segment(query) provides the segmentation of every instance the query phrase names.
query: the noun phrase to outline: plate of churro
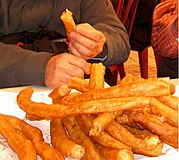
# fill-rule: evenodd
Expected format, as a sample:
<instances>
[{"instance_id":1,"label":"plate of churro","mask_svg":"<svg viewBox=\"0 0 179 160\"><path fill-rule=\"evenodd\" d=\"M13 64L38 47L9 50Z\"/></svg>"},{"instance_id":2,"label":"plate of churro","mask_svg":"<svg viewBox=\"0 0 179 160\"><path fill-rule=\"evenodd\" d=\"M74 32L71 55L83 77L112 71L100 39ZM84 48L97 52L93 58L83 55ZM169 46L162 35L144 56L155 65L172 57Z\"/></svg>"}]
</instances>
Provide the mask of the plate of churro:
<instances>
[{"instance_id":1,"label":"plate of churro","mask_svg":"<svg viewBox=\"0 0 179 160\"><path fill-rule=\"evenodd\" d=\"M156 78L148 79L136 78L129 74L124 77L119 84L113 86L109 86L104 82L105 67L100 63L96 63L91 65L91 74L89 80L82 79L75 77L71 79L69 83L56 88L50 91L37 92L31 87L24 87L21 91L16 93L8 92L0 92L0 100L2 105L0 109L0 159L3 160L14 159L12 160L25 159L31 160L36 159L43 159L72 160L76 159L109 160L147 160L151 159L161 160L178 159L179 155L178 148L178 100L177 93L178 87L165 80Z\"/></svg>"}]
</instances>

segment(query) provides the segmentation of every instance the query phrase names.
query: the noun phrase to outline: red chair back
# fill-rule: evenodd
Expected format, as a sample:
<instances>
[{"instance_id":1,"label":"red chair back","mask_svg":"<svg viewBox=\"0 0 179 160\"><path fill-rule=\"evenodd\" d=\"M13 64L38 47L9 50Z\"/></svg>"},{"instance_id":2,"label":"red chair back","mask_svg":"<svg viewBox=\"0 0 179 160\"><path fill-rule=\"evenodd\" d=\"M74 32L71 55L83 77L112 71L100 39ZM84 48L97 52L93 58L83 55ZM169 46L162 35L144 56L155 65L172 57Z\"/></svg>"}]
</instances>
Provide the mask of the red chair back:
<instances>
[{"instance_id":1,"label":"red chair back","mask_svg":"<svg viewBox=\"0 0 179 160\"><path fill-rule=\"evenodd\" d=\"M134 20L136 12L138 5L139 0L118 0L117 7L115 9L116 13L118 17L124 25L126 28L128 32L129 37L130 36L133 25ZM128 3L124 3L124 1L126 2Z\"/></svg>"},{"instance_id":2,"label":"red chair back","mask_svg":"<svg viewBox=\"0 0 179 160\"><path fill-rule=\"evenodd\" d=\"M139 1L140 0L118 0L117 6L116 6L115 10L118 17L126 28L129 36L129 38L132 30L132 29L135 16ZM116 82L117 84L117 80L118 72L119 70L120 76L121 79L125 77L126 73L125 75L124 64L116 64L118 65L114 65L110 67L110 69L112 72L114 76ZM112 3L112 0L111 1Z\"/></svg>"}]
</instances>

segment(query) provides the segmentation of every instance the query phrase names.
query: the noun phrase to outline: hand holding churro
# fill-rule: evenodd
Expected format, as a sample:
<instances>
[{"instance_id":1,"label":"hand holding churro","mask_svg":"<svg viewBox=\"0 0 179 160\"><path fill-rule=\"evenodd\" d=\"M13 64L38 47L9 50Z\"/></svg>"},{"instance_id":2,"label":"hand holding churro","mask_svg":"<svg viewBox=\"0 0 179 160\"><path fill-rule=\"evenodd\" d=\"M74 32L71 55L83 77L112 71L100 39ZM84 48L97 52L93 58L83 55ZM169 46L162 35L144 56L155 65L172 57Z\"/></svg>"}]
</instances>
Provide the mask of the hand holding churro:
<instances>
[{"instance_id":1,"label":"hand holding churro","mask_svg":"<svg viewBox=\"0 0 179 160\"><path fill-rule=\"evenodd\" d=\"M88 23L83 23L76 25L72 16L72 12L67 9L68 10L64 11L60 17L65 27L68 40L69 40L69 45L68 43L69 51L74 55L80 57L86 60L90 59L97 56L98 54L102 52L106 41L106 39L104 35L101 31L99 31L92 26Z\"/></svg>"}]
</instances>

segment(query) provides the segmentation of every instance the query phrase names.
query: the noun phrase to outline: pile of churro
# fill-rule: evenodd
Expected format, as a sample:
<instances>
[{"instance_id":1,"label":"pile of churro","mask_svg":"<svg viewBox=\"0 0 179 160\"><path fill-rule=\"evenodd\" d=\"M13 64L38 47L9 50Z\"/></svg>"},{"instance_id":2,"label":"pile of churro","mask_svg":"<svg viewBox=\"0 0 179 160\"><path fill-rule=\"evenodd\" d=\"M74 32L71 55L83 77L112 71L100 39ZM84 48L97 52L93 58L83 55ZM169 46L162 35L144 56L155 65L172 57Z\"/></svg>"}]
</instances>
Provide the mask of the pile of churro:
<instances>
[{"instance_id":1,"label":"pile of churro","mask_svg":"<svg viewBox=\"0 0 179 160\"><path fill-rule=\"evenodd\" d=\"M44 159L64 159L67 157L76 159L113 160L134 160L134 154L139 154L154 157L161 156L164 143L178 149L178 98L173 95L175 92L175 86L162 79L142 79L140 78L136 79L131 75L126 75L119 85L109 87L104 87L105 84L104 79L105 67L100 63L92 64L90 79L86 80L75 77L71 79L69 83L56 88L49 93L49 96L52 100L52 104L47 104L43 102L36 102L31 100L33 93L33 88L28 88L21 90L17 97L17 102L20 108L26 112L26 119L31 121L36 120L50 120L50 129L51 143L45 142L42 135L42 131L38 128L31 125L22 120L12 116L4 115L0 114L0 133L7 141L9 145L17 154L20 159L36 159L37 155Z\"/></svg>"}]
</instances>

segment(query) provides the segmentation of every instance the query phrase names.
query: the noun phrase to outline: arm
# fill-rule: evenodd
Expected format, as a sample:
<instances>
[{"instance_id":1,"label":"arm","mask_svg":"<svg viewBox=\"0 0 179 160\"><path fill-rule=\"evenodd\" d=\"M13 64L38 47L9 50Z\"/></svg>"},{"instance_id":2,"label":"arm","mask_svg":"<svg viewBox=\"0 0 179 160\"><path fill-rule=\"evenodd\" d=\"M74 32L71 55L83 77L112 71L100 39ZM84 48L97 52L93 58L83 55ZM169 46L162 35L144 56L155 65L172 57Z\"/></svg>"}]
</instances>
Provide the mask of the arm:
<instances>
[{"instance_id":1,"label":"arm","mask_svg":"<svg viewBox=\"0 0 179 160\"><path fill-rule=\"evenodd\" d=\"M71 34L71 44L69 44L69 49L70 47L71 52L78 56L82 55L83 53L84 59L89 59L84 56L93 58L96 57L104 58L107 54L107 59L104 61L104 65L108 66L126 61L129 55L130 49L128 37L128 35L124 27L117 17L110 1L106 0L101 2L100 0L91 0L87 3L83 0L81 4L80 16L80 20L77 20L75 11L72 10L77 27L76 32ZM95 49L91 46L95 45L97 49L98 46L98 52L96 52L92 55L89 51L90 49L94 51ZM93 39L93 42L89 41ZM95 44L94 42L98 42L98 45L97 43ZM85 49L88 48L88 51Z\"/></svg>"},{"instance_id":2,"label":"arm","mask_svg":"<svg viewBox=\"0 0 179 160\"><path fill-rule=\"evenodd\" d=\"M90 64L83 59L69 54L64 53L53 57L51 53L43 52L39 52L37 53L32 51L26 50L14 45L6 45L0 42L0 57L1 61L0 66L0 88L17 86L26 85L45 85L54 88L60 85L67 83L74 76L78 77L83 78L85 73L89 75L90 69Z\"/></svg>"},{"instance_id":3,"label":"arm","mask_svg":"<svg viewBox=\"0 0 179 160\"><path fill-rule=\"evenodd\" d=\"M1 58L0 67L0 88L24 85L45 85L44 81L45 67L48 60L51 56L51 54L50 53L42 52L36 53L32 51L26 50L14 45L6 45L2 43L0 43L0 60Z\"/></svg>"}]
</instances>

